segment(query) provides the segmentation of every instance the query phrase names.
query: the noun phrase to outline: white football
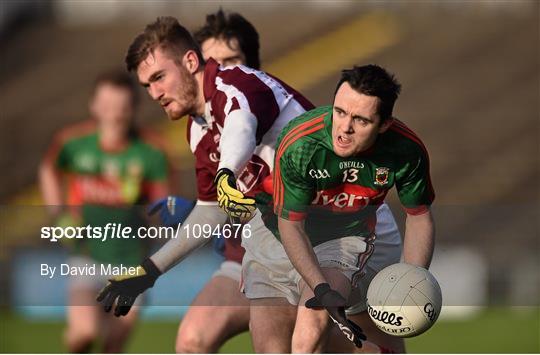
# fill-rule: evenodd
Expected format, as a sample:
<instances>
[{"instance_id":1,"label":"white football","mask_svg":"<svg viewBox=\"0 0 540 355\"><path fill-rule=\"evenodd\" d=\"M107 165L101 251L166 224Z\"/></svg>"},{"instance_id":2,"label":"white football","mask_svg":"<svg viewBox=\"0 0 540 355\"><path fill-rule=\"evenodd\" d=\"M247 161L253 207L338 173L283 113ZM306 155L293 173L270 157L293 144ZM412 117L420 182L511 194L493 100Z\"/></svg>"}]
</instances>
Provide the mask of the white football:
<instances>
[{"instance_id":1,"label":"white football","mask_svg":"<svg viewBox=\"0 0 540 355\"><path fill-rule=\"evenodd\" d=\"M369 316L380 330L388 334L400 337L410 337L418 335L429 329L435 322L439 316L442 304L441 290L437 281L429 271L423 268L405 263L397 263L384 268L374 277L369 286L367 294L367 303Z\"/></svg>"}]
</instances>

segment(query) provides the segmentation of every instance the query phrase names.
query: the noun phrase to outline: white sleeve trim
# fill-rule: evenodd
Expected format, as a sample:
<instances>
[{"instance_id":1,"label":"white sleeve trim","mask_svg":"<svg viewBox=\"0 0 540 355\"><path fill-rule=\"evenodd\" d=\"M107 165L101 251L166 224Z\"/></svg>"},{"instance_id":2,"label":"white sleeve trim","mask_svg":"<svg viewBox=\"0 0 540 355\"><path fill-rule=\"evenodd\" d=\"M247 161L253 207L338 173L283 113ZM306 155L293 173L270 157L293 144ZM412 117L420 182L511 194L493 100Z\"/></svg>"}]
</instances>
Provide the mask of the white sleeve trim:
<instances>
[{"instance_id":1,"label":"white sleeve trim","mask_svg":"<svg viewBox=\"0 0 540 355\"><path fill-rule=\"evenodd\" d=\"M251 112L242 109L232 111L225 119L224 125L219 144L221 157L218 169L225 168L229 169L235 173L235 175L242 171L245 167L253 154L256 147L256 141L257 119Z\"/></svg>"},{"instance_id":2,"label":"white sleeve trim","mask_svg":"<svg viewBox=\"0 0 540 355\"><path fill-rule=\"evenodd\" d=\"M217 206L218 204L218 202L216 201L209 201L197 200L196 203L197 205L204 206Z\"/></svg>"}]
</instances>

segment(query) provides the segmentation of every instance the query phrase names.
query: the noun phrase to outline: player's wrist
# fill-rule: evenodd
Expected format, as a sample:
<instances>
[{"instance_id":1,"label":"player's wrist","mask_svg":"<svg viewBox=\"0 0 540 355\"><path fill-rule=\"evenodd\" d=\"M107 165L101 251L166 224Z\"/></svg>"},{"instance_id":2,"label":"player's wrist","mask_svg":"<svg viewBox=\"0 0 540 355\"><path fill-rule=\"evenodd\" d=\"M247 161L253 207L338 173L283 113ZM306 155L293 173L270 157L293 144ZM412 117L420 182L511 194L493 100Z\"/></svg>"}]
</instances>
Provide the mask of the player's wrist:
<instances>
[{"instance_id":1,"label":"player's wrist","mask_svg":"<svg viewBox=\"0 0 540 355\"><path fill-rule=\"evenodd\" d=\"M154 281L162 275L161 271L150 258L146 258L141 264L141 265L144 269L147 275Z\"/></svg>"},{"instance_id":2,"label":"player's wrist","mask_svg":"<svg viewBox=\"0 0 540 355\"><path fill-rule=\"evenodd\" d=\"M215 179L215 183L216 182L220 179L221 176L226 175L228 178L233 177L233 178L235 177L234 172L230 169L225 167L221 167L223 168L218 169Z\"/></svg>"},{"instance_id":3,"label":"player's wrist","mask_svg":"<svg viewBox=\"0 0 540 355\"><path fill-rule=\"evenodd\" d=\"M320 283L313 289L315 297L318 299L322 299L328 292L332 290L329 284L325 282L326 283Z\"/></svg>"}]
</instances>

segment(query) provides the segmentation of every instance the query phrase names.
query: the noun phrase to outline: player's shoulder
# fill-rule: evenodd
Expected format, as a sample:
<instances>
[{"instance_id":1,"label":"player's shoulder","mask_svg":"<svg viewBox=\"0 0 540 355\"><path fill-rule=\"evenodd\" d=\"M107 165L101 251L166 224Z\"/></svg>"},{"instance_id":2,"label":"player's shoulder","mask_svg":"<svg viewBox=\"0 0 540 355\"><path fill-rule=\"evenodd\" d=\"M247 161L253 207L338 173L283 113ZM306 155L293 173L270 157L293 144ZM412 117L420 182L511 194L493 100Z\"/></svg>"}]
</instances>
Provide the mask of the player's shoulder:
<instances>
[{"instance_id":1,"label":"player's shoulder","mask_svg":"<svg viewBox=\"0 0 540 355\"><path fill-rule=\"evenodd\" d=\"M60 145L64 145L70 143L79 142L91 139L96 133L96 129L97 125L95 121L91 119L86 120L78 122L71 124L65 126L56 133L53 139L54 143Z\"/></svg>"},{"instance_id":2,"label":"player's shoulder","mask_svg":"<svg viewBox=\"0 0 540 355\"><path fill-rule=\"evenodd\" d=\"M396 152L402 155L414 155L423 154L428 155L427 150L423 142L417 134L403 122L395 118L384 136L387 144L394 148Z\"/></svg>"},{"instance_id":3,"label":"player's shoulder","mask_svg":"<svg viewBox=\"0 0 540 355\"><path fill-rule=\"evenodd\" d=\"M255 69L242 65L235 65L237 66L221 67L218 68L215 81L216 88L220 91L228 92L230 96L239 93L245 95L247 100L252 96L256 97L261 95L266 96L275 92L277 96L289 97L293 94L279 81L263 71Z\"/></svg>"},{"instance_id":4,"label":"player's shoulder","mask_svg":"<svg viewBox=\"0 0 540 355\"><path fill-rule=\"evenodd\" d=\"M247 67L243 65L234 65L225 67L221 66L217 69L217 73L216 77L218 82L221 80L231 84L257 81L258 82L263 82L266 77L272 79L263 72L259 70Z\"/></svg>"},{"instance_id":5,"label":"player's shoulder","mask_svg":"<svg viewBox=\"0 0 540 355\"><path fill-rule=\"evenodd\" d=\"M332 106L322 106L305 112L287 123L283 129L278 140L281 141L286 137L299 139L306 142L318 138L316 133L320 133L324 128L325 123L323 122L332 114Z\"/></svg>"},{"instance_id":6,"label":"player's shoulder","mask_svg":"<svg viewBox=\"0 0 540 355\"><path fill-rule=\"evenodd\" d=\"M327 135L325 121L331 114L332 110L332 106L322 106L306 112L292 120L286 125L282 131L278 140L278 145L277 156L286 156L297 162L302 162L306 163L316 152L322 149L326 149L324 142L327 140Z\"/></svg>"},{"instance_id":7,"label":"player's shoulder","mask_svg":"<svg viewBox=\"0 0 540 355\"><path fill-rule=\"evenodd\" d=\"M134 132L138 140L140 145L145 149L152 151L156 151L165 154L169 149L168 143L161 134L151 128L147 127L137 127Z\"/></svg>"}]
</instances>

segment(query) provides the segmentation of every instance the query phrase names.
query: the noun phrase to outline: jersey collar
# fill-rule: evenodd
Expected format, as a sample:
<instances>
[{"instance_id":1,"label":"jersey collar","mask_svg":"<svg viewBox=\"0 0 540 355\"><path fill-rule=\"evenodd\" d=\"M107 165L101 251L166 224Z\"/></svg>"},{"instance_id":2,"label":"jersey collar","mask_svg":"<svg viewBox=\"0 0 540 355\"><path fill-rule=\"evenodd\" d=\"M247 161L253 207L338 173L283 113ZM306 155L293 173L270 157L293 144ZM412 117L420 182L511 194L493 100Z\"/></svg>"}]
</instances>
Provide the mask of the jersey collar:
<instances>
[{"instance_id":1,"label":"jersey collar","mask_svg":"<svg viewBox=\"0 0 540 355\"><path fill-rule=\"evenodd\" d=\"M215 81L219 71L219 65L213 58L209 58L206 62L204 71L203 82L203 90L205 101L209 101L217 90L215 83Z\"/></svg>"}]
</instances>

